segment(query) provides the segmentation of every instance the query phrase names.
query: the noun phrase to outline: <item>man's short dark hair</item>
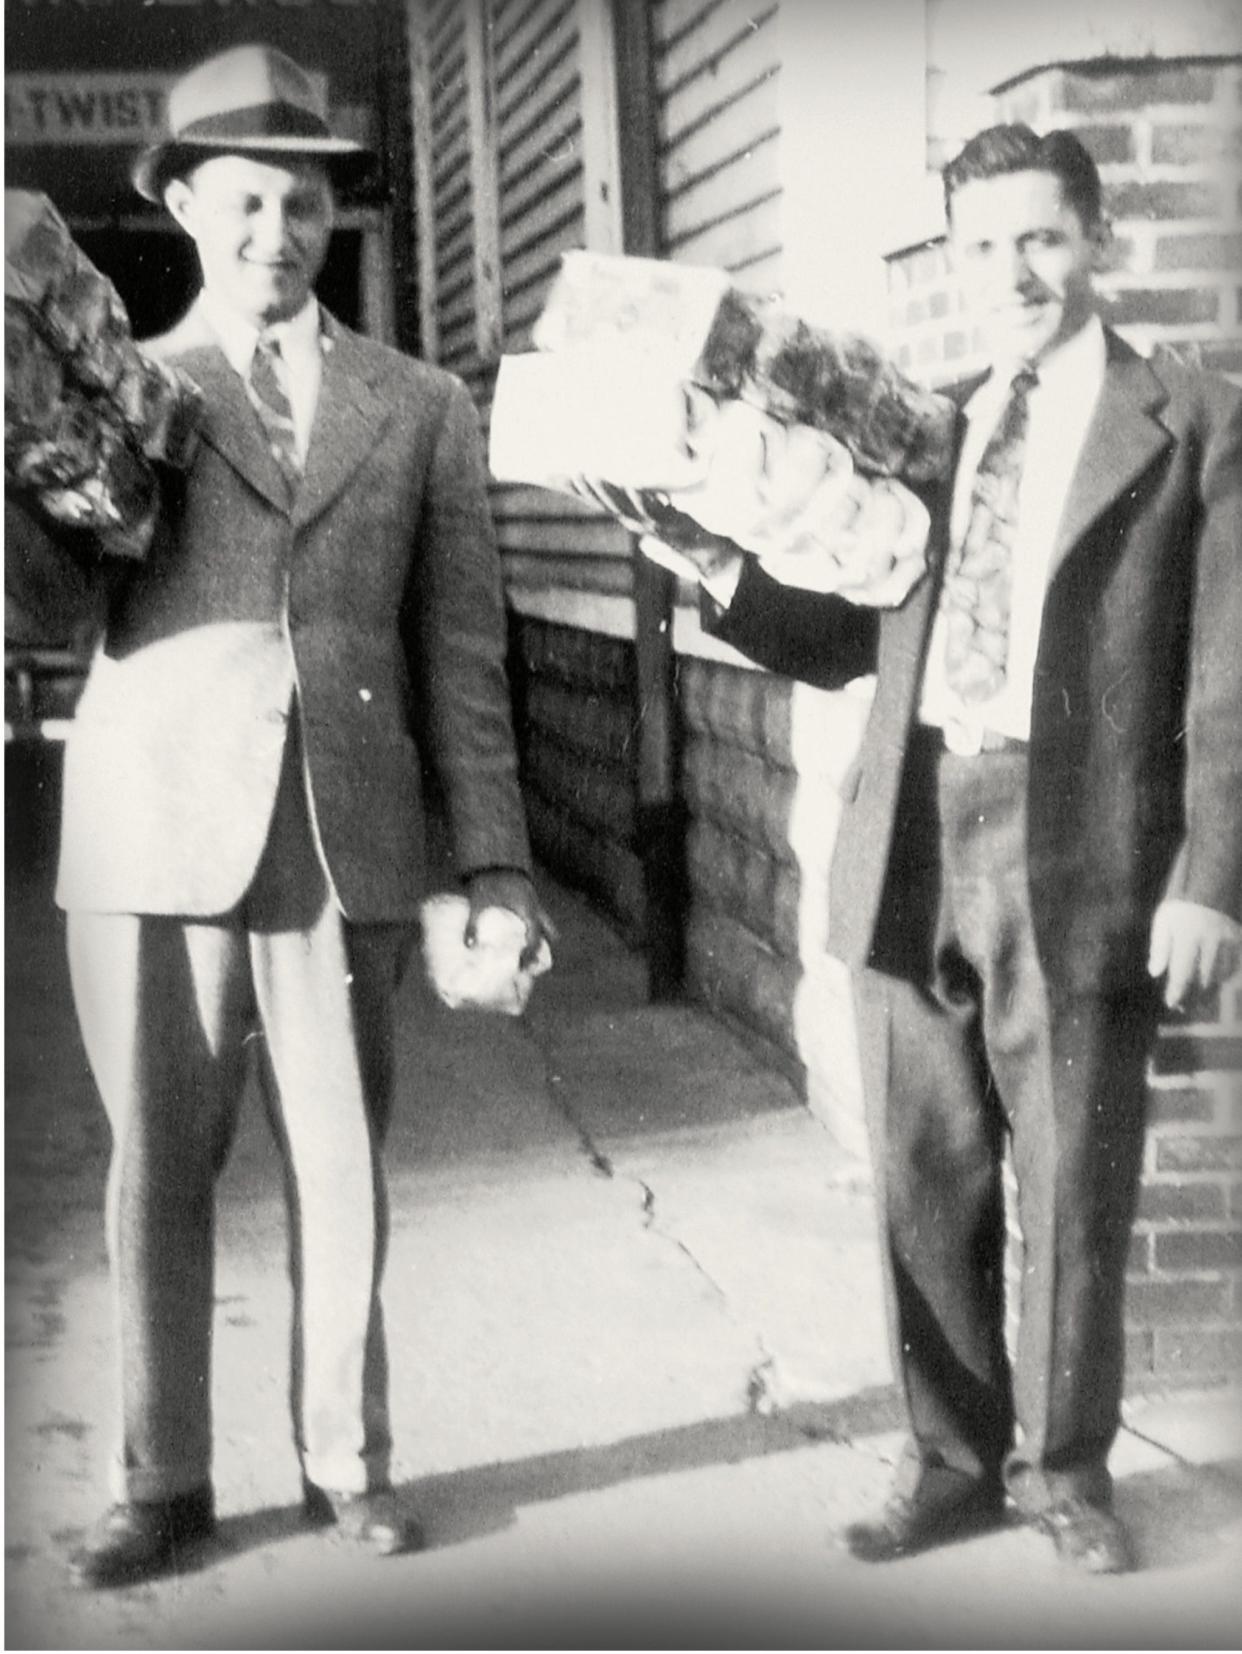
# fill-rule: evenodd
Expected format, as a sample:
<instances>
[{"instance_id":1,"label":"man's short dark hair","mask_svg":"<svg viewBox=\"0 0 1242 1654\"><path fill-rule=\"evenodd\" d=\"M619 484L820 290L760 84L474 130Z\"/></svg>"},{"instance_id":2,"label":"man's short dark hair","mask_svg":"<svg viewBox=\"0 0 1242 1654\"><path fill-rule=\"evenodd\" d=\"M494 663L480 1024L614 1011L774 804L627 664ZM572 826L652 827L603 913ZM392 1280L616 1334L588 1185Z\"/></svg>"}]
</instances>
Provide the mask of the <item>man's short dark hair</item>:
<instances>
[{"instance_id":1,"label":"man's short dark hair","mask_svg":"<svg viewBox=\"0 0 1242 1654\"><path fill-rule=\"evenodd\" d=\"M1090 229L1102 221L1101 183L1095 162L1080 140L1070 131L1058 129L1039 136L1026 124L995 125L972 137L942 171L946 213L951 220L953 194L966 183L1017 172L1040 171L1051 173L1059 179L1066 204L1076 211L1085 229Z\"/></svg>"}]
</instances>

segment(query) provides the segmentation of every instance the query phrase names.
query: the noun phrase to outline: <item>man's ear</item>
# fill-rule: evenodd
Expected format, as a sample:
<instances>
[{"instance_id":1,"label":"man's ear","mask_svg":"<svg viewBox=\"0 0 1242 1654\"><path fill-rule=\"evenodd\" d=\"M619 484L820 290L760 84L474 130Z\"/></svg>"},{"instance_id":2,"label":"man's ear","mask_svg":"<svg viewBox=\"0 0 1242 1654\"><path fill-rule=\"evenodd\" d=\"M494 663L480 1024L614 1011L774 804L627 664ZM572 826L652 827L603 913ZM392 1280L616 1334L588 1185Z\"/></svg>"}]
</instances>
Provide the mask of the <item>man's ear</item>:
<instances>
[{"instance_id":1,"label":"man's ear","mask_svg":"<svg viewBox=\"0 0 1242 1654\"><path fill-rule=\"evenodd\" d=\"M193 220L195 201L193 188L184 178L173 178L166 186L164 192L164 202L168 211L180 228L193 237Z\"/></svg>"},{"instance_id":2,"label":"man's ear","mask_svg":"<svg viewBox=\"0 0 1242 1654\"><path fill-rule=\"evenodd\" d=\"M1102 216L1090 227L1089 236L1092 247L1092 269L1096 273L1106 270L1109 266L1113 251L1113 231L1111 222Z\"/></svg>"}]
</instances>

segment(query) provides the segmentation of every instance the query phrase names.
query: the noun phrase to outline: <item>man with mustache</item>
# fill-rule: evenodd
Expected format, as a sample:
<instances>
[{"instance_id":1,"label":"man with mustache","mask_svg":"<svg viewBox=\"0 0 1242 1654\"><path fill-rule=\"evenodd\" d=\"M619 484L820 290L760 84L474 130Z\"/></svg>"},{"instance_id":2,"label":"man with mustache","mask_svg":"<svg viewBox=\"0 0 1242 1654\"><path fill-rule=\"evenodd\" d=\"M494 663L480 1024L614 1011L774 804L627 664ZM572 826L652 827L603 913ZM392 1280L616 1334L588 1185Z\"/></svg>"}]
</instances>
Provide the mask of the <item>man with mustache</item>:
<instances>
[{"instance_id":1,"label":"man with mustache","mask_svg":"<svg viewBox=\"0 0 1242 1654\"><path fill-rule=\"evenodd\" d=\"M829 948L855 970L866 1097L873 1137L894 1358L910 1426L910 1444L886 1509L843 1536L855 1557L887 1561L999 1524L1008 1497L1072 1565L1098 1574L1131 1568L1134 1550L1113 1509L1108 1457L1121 1417L1124 1273L1144 1140L1145 1064L1160 1005L1174 1006L1238 968L1242 936L1242 396L1226 382L1169 361L1146 362L1101 323L1093 281L1107 242L1097 169L1074 135L1011 125L976 135L944 171L951 252L971 316L985 335L991 372L961 388L956 475L929 499L933 524L927 574L900 606L884 612L777 584L739 554L722 568L720 544L700 551L708 625L764 665L828 688L877 672L871 719L845 793L832 870ZM1020 1324L1012 1366L1005 1351L1002 1149L1011 1142L1024 1247Z\"/></svg>"}]
</instances>

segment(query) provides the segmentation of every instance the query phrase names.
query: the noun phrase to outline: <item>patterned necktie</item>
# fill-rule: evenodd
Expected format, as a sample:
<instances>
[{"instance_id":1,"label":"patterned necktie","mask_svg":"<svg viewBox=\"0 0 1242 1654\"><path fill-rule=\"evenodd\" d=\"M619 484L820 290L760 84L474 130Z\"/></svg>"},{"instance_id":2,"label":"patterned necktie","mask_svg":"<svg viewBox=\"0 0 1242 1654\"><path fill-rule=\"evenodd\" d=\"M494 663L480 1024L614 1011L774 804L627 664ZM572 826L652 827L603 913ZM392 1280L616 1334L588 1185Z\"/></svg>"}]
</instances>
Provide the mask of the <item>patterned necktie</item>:
<instances>
[{"instance_id":1,"label":"patterned necktie","mask_svg":"<svg viewBox=\"0 0 1242 1654\"><path fill-rule=\"evenodd\" d=\"M267 433L271 452L287 482L291 498L301 479L292 407L288 392L288 369L280 350L279 342L266 335L260 335L252 361L249 380L251 399Z\"/></svg>"},{"instance_id":2,"label":"patterned necktie","mask_svg":"<svg viewBox=\"0 0 1242 1654\"><path fill-rule=\"evenodd\" d=\"M1013 545L1029 414L1028 395L1038 379L1033 369L1024 366L1016 375L997 426L984 448L973 485L968 523L963 539L950 561L941 602L946 624L945 668L950 687L967 703L984 702L999 692L1005 683L1009 636Z\"/></svg>"}]
</instances>

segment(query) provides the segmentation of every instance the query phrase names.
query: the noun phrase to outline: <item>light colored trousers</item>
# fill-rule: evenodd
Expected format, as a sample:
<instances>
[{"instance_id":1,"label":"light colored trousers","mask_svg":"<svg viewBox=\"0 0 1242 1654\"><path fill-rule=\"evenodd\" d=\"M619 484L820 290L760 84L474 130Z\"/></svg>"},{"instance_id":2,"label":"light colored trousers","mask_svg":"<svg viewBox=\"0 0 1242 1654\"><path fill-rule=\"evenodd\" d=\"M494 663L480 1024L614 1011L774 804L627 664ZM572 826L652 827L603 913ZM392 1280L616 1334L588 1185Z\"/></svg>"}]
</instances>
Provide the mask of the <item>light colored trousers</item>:
<instances>
[{"instance_id":1,"label":"light colored trousers","mask_svg":"<svg viewBox=\"0 0 1242 1654\"><path fill-rule=\"evenodd\" d=\"M211 1473L210 1361L214 1287L214 1191L234 1134L246 1073L245 1046L261 1043L272 1119L284 1156L294 1299L290 1389L295 1440L305 1481L337 1491L360 1492L387 1482L390 1452L385 1342L379 1290L388 1227L380 1153L392 1092L392 1001L411 935L406 925L350 925L335 906L315 849L294 718L267 846L251 887L235 912L215 920L72 911L67 922L71 976L80 1027L113 1134L106 1217L120 1366L119 1442L113 1478L116 1497L143 1500L171 1496L209 1481Z\"/></svg>"}]
</instances>

